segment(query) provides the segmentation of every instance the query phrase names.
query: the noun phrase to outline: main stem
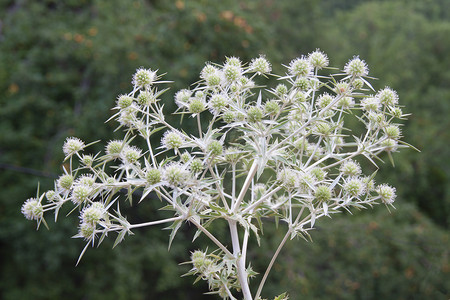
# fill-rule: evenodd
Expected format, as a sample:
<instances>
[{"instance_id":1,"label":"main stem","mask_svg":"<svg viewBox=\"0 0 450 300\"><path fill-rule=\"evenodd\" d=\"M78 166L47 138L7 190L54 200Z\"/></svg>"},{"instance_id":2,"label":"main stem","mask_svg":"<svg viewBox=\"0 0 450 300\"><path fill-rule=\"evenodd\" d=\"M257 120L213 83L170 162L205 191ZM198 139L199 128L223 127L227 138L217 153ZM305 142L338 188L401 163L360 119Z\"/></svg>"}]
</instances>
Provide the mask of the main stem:
<instances>
[{"instance_id":1,"label":"main stem","mask_svg":"<svg viewBox=\"0 0 450 300\"><path fill-rule=\"evenodd\" d=\"M248 283L248 275L245 266L244 258L241 253L236 221L232 220L228 220L232 240L233 252L233 256L235 257L236 261L237 274L238 280L242 289L242 291L245 300L253 300Z\"/></svg>"}]
</instances>

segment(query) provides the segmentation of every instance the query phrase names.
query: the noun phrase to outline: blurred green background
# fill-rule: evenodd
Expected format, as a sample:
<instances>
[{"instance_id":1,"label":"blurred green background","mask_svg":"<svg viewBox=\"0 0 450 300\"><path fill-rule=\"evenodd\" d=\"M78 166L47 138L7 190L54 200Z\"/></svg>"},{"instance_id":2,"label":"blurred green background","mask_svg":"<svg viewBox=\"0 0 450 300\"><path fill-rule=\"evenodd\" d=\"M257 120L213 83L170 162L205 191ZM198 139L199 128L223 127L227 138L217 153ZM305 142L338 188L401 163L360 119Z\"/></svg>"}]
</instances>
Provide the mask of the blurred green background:
<instances>
[{"instance_id":1,"label":"blurred green background","mask_svg":"<svg viewBox=\"0 0 450 300\"><path fill-rule=\"evenodd\" d=\"M164 78L174 81L167 95L167 111L173 110L172 94L197 80L205 61L222 62L226 56L239 56L244 62L264 53L279 74L290 60L319 48L329 55L332 66L341 67L356 54L368 62L375 89L388 85L399 92L401 102L412 115L402 128L405 140L420 149L421 154L409 149L394 155L396 168L387 163L377 175L378 180L391 183L398 189L397 209L390 213L383 207L320 221L312 235L314 242L292 241L286 246L274 267L263 294L268 298L287 290L293 299L448 299L450 295L449 235L450 197L450 12L447 0L327 0L165 1L73 0L11 1L1 0L0 5L0 187L0 299L218 299L202 293L206 291L205 283L192 284L194 277L180 277L190 267L178 264L189 259L189 251L198 248L202 241L192 244L193 229L186 226L176 238L171 250L167 251L168 232L155 228L138 231L112 251L111 242L87 251L79 267L74 264L85 243L69 238L76 233L77 217L61 218L56 225L48 215L50 231L43 228L36 232L34 222L26 221L19 212L23 201L35 195L38 181L43 191L52 188L54 177L61 173L62 143L67 136L74 135L88 141L113 139L114 123L103 124L108 118L117 95L130 91L131 74L140 66L167 72ZM256 270L262 273L283 233L267 230L262 248L252 247L250 253ZM146 220L159 216L156 207L128 208L126 215L133 220Z\"/></svg>"}]
</instances>

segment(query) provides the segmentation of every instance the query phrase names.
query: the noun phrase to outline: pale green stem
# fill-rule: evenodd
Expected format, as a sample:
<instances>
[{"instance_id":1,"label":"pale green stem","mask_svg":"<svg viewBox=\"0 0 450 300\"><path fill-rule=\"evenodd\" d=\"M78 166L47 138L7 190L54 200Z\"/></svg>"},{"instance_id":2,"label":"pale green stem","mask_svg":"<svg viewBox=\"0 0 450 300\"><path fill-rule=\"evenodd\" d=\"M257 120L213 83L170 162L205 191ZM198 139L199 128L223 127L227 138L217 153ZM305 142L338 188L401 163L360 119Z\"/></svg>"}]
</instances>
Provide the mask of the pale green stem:
<instances>
[{"instance_id":1,"label":"pale green stem","mask_svg":"<svg viewBox=\"0 0 450 300\"><path fill-rule=\"evenodd\" d=\"M291 234L291 230L289 229L286 233L283 239L279 245L267 268L261 281L255 296L255 299L258 299L261 293L263 287L270 271L276 259L287 240L290 234Z\"/></svg>"},{"instance_id":2,"label":"pale green stem","mask_svg":"<svg viewBox=\"0 0 450 300\"><path fill-rule=\"evenodd\" d=\"M258 299L261 293L264 286L266 280L268 276L275 261L284 245L287 241L288 238L292 231L293 226L290 226L283 239L280 243L269 264L266 270L258 288L257 292L254 299ZM295 226L299 219L303 213L304 209L304 207L303 206L297 217L293 225Z\"/></svg>"},{"instance_id":3,"label":"pale green stem","mask_svg":"<svg viewBox=\"0 0 450 300\"><path fill-rule=\"evenodd\" d=\"M197 114L197 123L199 134L199 138L202 139L202 135L203 135L201 127L200 114Z\"/></svg>"},{"instance_id":4,"label":"pale green stem","mask_svg":"<svg viewBox=\"0 0 450 300\"><path fill-rule=\"evenodd\" d=\"M248 283L248 276L243 258L240 247L236 221L232 220L228 220L231 235L233 248L233 256L236 260L237 277L241 287L243 295L245 300L251 300L253 299L251 295L250 289Z\"/></svg>"},{"instance_id":5,"label":"pale green stem","mask_svg":"<svg viewBox=\"0 0 450 300\"><path fill-rule=\"evenodd\" d=\"M218 184L219 180L216 174L212 169L210 165L209 164L208 168L212 176L215 181L215 184L217 189L219 193L219 195L223 203L227 210L231 210L230 209L224 195L222 187Z\"/></svg>"},{"instance_id":6,"label":"pale green stem","mask_svg":"<svg viewBox=\"0 0 450 300\"><path fill-rule=\"evenodd\" d=\"M242 214L245 214L251 211L256 207L269 198L283 187L279 186L277 187L265 195L255 202L248 206L243 210L242 209Z\"/></svg>"},{"instance_id":7,"label":"pale green stem","mask_svg":"<svg viewBox=\"0 0 450 300\"><path fill-rule=\"evenodd\" d=\"M324 166L322 169L328 169L343 163L343 162L348 160L362 153L360 152L362 151L358 151L353 153L352 154L345 158L341 160L336 162L329 165Z\"/></svg>"},{"instance_id":8,"label":"pale green stem","mask_svg":"<svg viewBox=\"0 0 450 300\"><path fill-rule=\"evenodd\" d=\"M200 230L213 242L227 255L230 257L234 257L232 253L213 235L205 228L193 218L190 218L189 221L193 224Z\"/></svg>"},{"instance_id":9,"label":"pale green stem","mask_svg":"<svg viewBox=\"0 0 450 300\"><path fill-rule=\"evenodd\" d=\"M182 216L177 216L179 217L175 217L161 220L149 222L144 223L134 224L129 226L129 229L143 227L156 225L166 223L175 221L180 220L184 219L183 218Z\"/></svg>"},{"instance_id":10,"label":"pale green stem","mask_svg":"<svg viewBox=\"0 0 450 300\"><path fill-rule=\"evenodd\" d=\"M322 142L323 137L321 136L320 136L315 148L313 152L310 156L308 160L305 165L307 167L315 155L319 147L321 142Z\"/></svg>"},{"instance_id":11,"label":"pale green stem","mask_svg":"<svg viewBox=\"0 0 450 300\"><path fill-rule=\"evenodd\" d=\"M231 211L236 212L244 198L245 195L251 183L253 178L256 173L258 166L257 162L255 159L251 167L244 183L234 206Z\"/></svg>"}]
</instances>

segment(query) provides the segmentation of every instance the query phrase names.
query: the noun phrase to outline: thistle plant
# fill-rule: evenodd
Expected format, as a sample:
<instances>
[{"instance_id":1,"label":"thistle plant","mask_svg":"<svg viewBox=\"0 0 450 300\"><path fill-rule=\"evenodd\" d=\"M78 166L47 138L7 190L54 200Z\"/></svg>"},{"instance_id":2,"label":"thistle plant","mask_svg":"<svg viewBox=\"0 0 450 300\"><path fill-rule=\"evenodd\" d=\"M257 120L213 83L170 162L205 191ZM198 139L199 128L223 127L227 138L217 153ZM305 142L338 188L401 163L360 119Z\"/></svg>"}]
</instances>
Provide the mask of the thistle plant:
<instances>
[{"instance_id":1,"label":"thistle plant","mask_svg":"<svg viewBox=\"0 0 450 300\"><path fill-rule=\"evenodd\" d=\"M74 137L67 138L63 146L67 168L55 183L54 189L27 200L21 208L26 218L45 224L44 214L53 210L56 218L62 205L71 205L80 218L77 237L87 241L79 259L89 246L99 245L110 233L117 233L114 247L136 228L165 225L170 228L169 247L180 227L188 222L197 229L196 237L203 234L212 242L204 248L190 253L191 274L208 283L209 290L224 299L260 299L264 284L277 257L287 241L299 237L310 240L310 233L319 218L353 208L363 209L380 203L392 208L396 195L395 188L383 183L375 184L375 172L365 173L360 164L366 160L376 167L384 152L392 160L391 153L409 145L402 141L401 128L397 121L406 118L398 103L398 94L388 87L375 92L369 81L367 64L357 56L352 59L341 70L329 67L329 58L318 49L310 54L290 61L283 76L273 74L270 62L263 55L245 64L235 57L228 57L223 65L209 63L201 70L200 80L189 89L179 90L174 97L178 114L193 118L195 133L189 133L168 123L160 98L170 83L154 70L141 68L132 77L132 91L117 98L112 119L116 120L124 134L122 139L107 142L104 153L90 154L87 149L91 146ZM250 237L259 242L264 221L275 218L278 222L264 222L268 227L277 225L286 232L265 270L253 270L247 258ZM127 201L133 206L148 201L160 201L162 207L174 214L168 218L132 224L121 213L121 208ZM221 241L210 229L214 222L226 224L229 230L229 242ZM343 124L352 118L361 123L360 134L356 135ZM268 77L275 77L277 85L272 88L258 84L258 80L268 82ZM257 290L251 291L249 281L254 276L259 283ZM288 299L287 293L283 293L275 299Z\"/></svg>"}]
</instances>

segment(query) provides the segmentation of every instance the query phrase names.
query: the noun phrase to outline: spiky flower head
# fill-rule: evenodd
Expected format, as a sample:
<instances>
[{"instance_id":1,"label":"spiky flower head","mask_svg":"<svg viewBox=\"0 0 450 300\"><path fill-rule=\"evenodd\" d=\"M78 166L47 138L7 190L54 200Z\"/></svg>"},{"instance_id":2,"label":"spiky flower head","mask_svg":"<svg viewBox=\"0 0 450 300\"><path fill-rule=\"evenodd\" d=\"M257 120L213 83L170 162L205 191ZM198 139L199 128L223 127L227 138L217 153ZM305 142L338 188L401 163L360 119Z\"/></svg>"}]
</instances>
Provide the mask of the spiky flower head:
<instances>
[{"instance_id":1,"label":"spiky flower head","mask_svg":"<svg viewBox=\"0 0 450 300\"><path fill-rule=\"evenodd\" d=\"M385 128L385 132L388 137L395 140L399 139L401 136L401 131L398 125L390 125Z\"/></svg>"},{"instance_id":2,"label":"spiky flower head","mask_svg":"<svg viewBox=\"0 0 450 300\"><path fill-rule=\"evenodd\" d=\"M166 131L162 139L162 146L167 149L176 149L180 148L183 144L184 140L180 133L175 131Z\"/></svg>"},{"instance_id":3,"label":"spiky flower head","mask_svg":"<svg viewBox=\"0 0 450 300\"><path fill-rule=\"evenodd\" d=\"M318 97L316 105L320 108L322 109L326 107L330 104L331 104L334 98L329 94L328 93L324 93Z\"/></svg>"},{"instance_id":4,"label":"spiky flower head","mask_svg":"<svg viewBox=\"0 0 450 300\"><path fill-rule=\"evenodd\" d=\"M225 152L225 159L228 163L232 164L236 164L240 159L242 157L242 153L238 148L231 146L232 147L228 147Z\"/></svg>"},{"instance_id":5,"label":"spiky flower head","mask_svg":"<svg viewBox=\"0 0 450 300\"><path fill-rule=\"evenodd\" d=\"M314 193L314 197L317 201L321 202L325 202L330 200L332 196L332 192L329 186L327 185L318 185Z\"/></svg>"},{"instance_id":6,"label":"spiky flower head","mask_svg":"<svg viewBox=\"0 0 450 300\"><path fill-rule=\"evenodd\" d=\"M208 144L206 150L211 156L216 156L221 155L223 151L223 147L221 142L216 140L214 140L209 143Z\"/></svg>"},{"instance_id":7,"label":"spiky flower head","mask_svg":"<svg viewBox=\"0 0 450 300\"><path fill-rule=\"evenodd\" d=\"M201 172L202 170L203 172L203 162L199 159L197 158L193 160L192 161L190 165L190 169L193 174L196 174Z\"/></svg>"},{"instance_id":8,"label":"spiky flower head","mask_svg":"<svg viewBox=\"0 0 450 300\"><path fill-rule=\"evenodd\" d=\"M121 154L123 147L124 149L124 142L119 140L111 140L113 141L109 141L105 149L106 154L112 157L112 158L116 158L120 157L120 152Z\"/></svg>"},{"instance_id":9,"label":"spiky flower head","mask_svg":"<svg viewBox=\"0 0 450 300\"><path fill-rule=\"evenodd\" d=\"M348 62L345 66L344 68L344 72L349 75L356 77L360 77L367 76L369 71L367 65L365 61L360 59L358 56L356 56Z\"/></svg>"},{"instance_id":10,"label":"spiky flower head","mask_svg":"<svg viewBox=\"0 0 450 300\"><path fill-rule=\"evenodd\" d=\"M79 235L82 237L86 240L90 240L94 237L96 225L92 223L81 223L79 227Z\"/></svg>"},{"instance_id":11,"label":"spiky flower head","mask_svg":"<svg viewBox=\"0 0 450 300\"><path fill-rule=\"evenodd\" d=\"M386 184L381 184L379 185L378 185L376 190L381 199L383 203L387 204L391 204L395 201L396 195L396 189Z\"/></svg>"},{"instance_id":12,"label":"spiky flower head","mask_svg":"<svg viewBox=\"0 0 450 300\"><path fill-rule=\"evenodd\" d=\"M143 90L142 92L141 90L137 98L137 102L141 105L142 105L146 106L151 104L156 103L157 100L155 96L151 91Z\"/></svg>"},{"instance_id":13,"label":"spiky flower head","mask_svg":"<svg viewBox=\"0 0 450 300\"><path fill-rule=\"evenodd\" d=\"M384 139L381 143L381 145L384 149L383 150L387 152L393 152L397 150L398 144L396 140L390 138L386 138L388 139Z\"/></svg>"},{"instance_id":14,"label":"spiky flower head","mask_svg":"<svg viewBox=\"0 0 450 300\"><path fill-rule=\"evenodd\" d=\"M403 114L403 113L401 109L402 108L396 107L394 107L390 109L391 115L396 118L401 118Z\"/></svg>"},{"instance_id":15,"label":"spiky flower head","mask_svg":"<svg viewBox=\"0 0 450 300\"><path fill-rule=\"evenodd\" d=\"M312 177L313 175L317 181L321 181L325 179L325 176L328 174L324 170L318 167L314 168L313 168L310 173L311 173Z\"/></svg>"},{"instance_id":16,"label":"spiky flower head","mask_svg":"<svg viewBox=\"0 0 450 300\"><path fill-rule=\"evenodd\" d=\"M286 85L282 84L278 84L275 88L276 95L280 97L281 97L287 94L288 93L288 89Z\"/></svg>"},{"instance_id":17,"label":"spiky flower head","mask_svg":"<svg viewBox=\"0 0 450 300\"><path fill-rule=\"evenodd\" d=\"M153 83L156 79L156 72L149 69L139 68L133 76L132 84L136 87L134 88L139 88L144 89L142 88L148 89Z\"/></svg>"},{"instance_id":18,"label":"spiky flower head","mask_svg":"<svg viewBox=\"0 0 450 300\"><path fill-rule=\"evenodd\" d=\"M223 121L228 124L233 122L234 120L235 122L235 113L234 113L231 111L226 111L222 116Z\"/></svg>"},{"instance_id":19,"label":"spiky flower head","mask_svg":"<svg viewBox=\"0 0 450 300\"><path fill-rule=\"evenodd\" d=\"M85 185L91 187L94 185L95 181L95 179L92 174L84 174L82 175L76 179L75 184L78 185Z\"/></svg>"},{"instance_id":20,"label":"spiky flower head","mask_svg":"<svg viewBox=\"0 0 450 300\"><path fill-rule=\"evenodd\" d=\"M291 169L286 168L282 170L277 174L277 178L285 188L290 189L291 189L298 185L298 177L296 173Z\"/></svg>"},{"instance_id":21,"label":"spiky flower head","mask_svg":"<svg viewBox=\"0 0 450 300\"><path fill-rule=\"evenodd\" d=\"M353 98L351 97L342 97L338 102L338 107L339 107L343 109L348 109L352 108L355 104L355 102Z\"/></svg>"},{"instance_id":22,"label":"spiky flower head","mask_svg":"<svg viewBox=\"0 0 450 300\"><path fill-rule=\"evenodd\" d=\"M75 204L81 204L87 201L89 198L92 192L92 187L91 187L87 185L81 184L73 187L71 195L71 201Z\"/></svg>"},{"instance_id":23,"label":"spiky flower head","mask_svg":"<svg viewBox=\"0 0 450 300\"><path fill-rule=\"evenodd\" d=\"M374 190L375 188L375 181L372 177L368 176L366 176L361 179L363 183L365 186L365 190L368 192L370 192Z\"/></svg>"},{"instance_id":24,"label":"spiky flower head","mask_svg":"<svg viewBox=\"0 0 450 300\"><path fill-rule=\"evenodd\" d=\"M263 56L261 55L260 57L253 59L252 60L249 67L249 70L258 74L258 75L270 73L272 69L271 66L270 62Z\"/></svg>"},{"instance_id":25,"label":"spiky flower head","mask_svg":"<svg viewBox=\"0 0 450 300\"><path fill-rule=\"evenodd\" d=\"M93 159L92 155L83 155L81 159L81 163L86 166L89 167L91 167L94 161L94 157Z\"/></svg>"},{"instance_id":26,"label":"spiky flower head","mask_svg":"<svg viewBox=\"0 0 450 300\"><path fill-rule=\"evenodd\" d=\"M326 54L323 52L317 49L317 50L309 54L308 58L311 64L314 68L321 69L327 67L329 63L329 60Z\"/></svg>"},{"instance_id":27,"label":"spiky flower head","mask_svg":"<svg viewBox=\"0 0 450 300\"><path fill-rule=\"evenodd\" d=\"M68 138L67 138L63 146L63 151L66 157L71 156L82 150L85 146L84 142L79 139L75 137L70 137Z\"/></svg>"},{"instance_id":28,"label":"spiky flower head","mask_svg":"<svg viewBox=\"0 0 450 300\"><path fill-rule=\"evenodd\" d=\"M339 81L341 82L336 83L335 88L335 92L340 95L343 95L348 94L351 89L351 88L348 82L343 81Z\"/></svg>"},{"instance_id":29,"label":"spiky flower head","mask_svg":"<svg viewBox=\"0 0 450 300\"><path fill-rule=\"evenodd\" d=\"M388 106L395 106L397 103L398 105L398 97L399 99L397 92L388 87L386 87L378 92L377 95L376 95L379 100L381 104Z\"/></svg>"},{"instance_id":30,"label":"spiky flower head","mask_svg":"<svg viewBox=\"0 0 450 300\"><path fill-rule=\"evenodd\" d=\"M384 127L386 122L385 116L386 115L382 113L370 112L369 111L368 118L372 126L375 128L382 128Z\"/></svg>"},{"instance_id":31,"label":"spiky flower head","mask_svg":"<svg viewBox=\"0 0 450 300\"><path fill-rule=\"evenodd\" d=\"M153 185L159 183L161 180L162 175L160 170L155 168L148 169L145 175L147 182L151 185Z\"/></svg>"},{"instance_id":32,"label":"spiky flower head","mask_svg":"<svg viewBox=\"0 0 450 300\"><path fill-rule=\"evenodd\" d=\"M301 58L297 58L291 61L288 68L289 74L294 76L301 77L307 76L311 74L312 70L312 66L310 62L307 58L302 56Z\"/></svg>"},{"instance_id":33,"label":"spiky flower head","mask_svg":"<svg viewBox=\"0 0 450 300\"><path fill-rule=\"evenodd\" d=\"M50 190L45 193L45 196L48 202L57 202L59 200L59 196L57 192L53 190Z\"/></svg>"},{"instance_id":34,"label":"spiky flower head","mask_svg":"<svg viewBox=\"0 0 450 300\"><path fill-rule=\"evenodd\" d=\"M164 180L166 180L169 184L173 186L177 186L185 184L189 178L189 173L184 166L178 163L173 163L168 165L167 165L164 170Z\"/></svg>"},{"instance_id":35,"label":"spiky flower head","mask_svg":"<svg viewBox=\"0 0 450 300\"><path fill-rule=\"evenodd\" d=\"M121 110L118 119L119 123L124 126L131 127L134 125L137 119L137 109L134 105L130 106Z\"/></svg>"},{"instance_id":36,"label":"spiky flower head","mask_svg":"<svg viewBox=\"0 0 450 300\"><path fill-rule=\"evenodd\" d=\"M187 107L190 101L190 98L193 92L187 89L181 89L183 90L179 90L175 95L175 102L180 108Z\"/></svg>"},{"instance_id":37,"label":"spiky flower head","mask_svg":"<svg viewBox=\"0 0 450 300\"><path fill-rule=\"evenodd\" d=\"M365 193L365 186L360 178L354 177L353 177L345 183L343 187L344 191L350 195L352 197L358 197Z\"/></svg>"},{"instance_id":38,"label":"spiky flower head","mask_svg":"<svg viewBox=\"0 0 450 300\"><path fill-rule=\"evenodd\" d=\"M106 210L103 203L99 202L94 202L89 207L85 207L81 213L80 217L82 221L82 223L95 224L96 224L105 217L106 211Z\"/></svg>"},{"instance_id":39,"label":"spiky flower head","mask_svg":"<svg viewBox=\"0 0 450 300\"><path fill-rule=\"evenodd\" d=\"M228 104L227 97L221 94L215 94L211 96L209 100L209 106L212 112L215 114L222 112L222 111Z\"/></svg>"},{"instance_id":40,"label":"spiky flower head","mask_svg":"<svg viewBox=\"0 0 450 300\"><path fill-rule=\"evenodd\" d=\"M191 98L191 100L189 104L188 105L188 109L190 113L194 114L198 114L206 110L206 104L203 98L195 97L196 98Z\"/></svg>"},{"instance_id":41,"label":"spiky flower head","mask_svg":"<svg viewBox=\"0 0 450 300\"><path fill-rule=\"evenodd\" d=\"M271 101L267 101L264 106L264 110L268 115L272 116L276 116L280 111L280 106L276 100L269 100Z\"/></svg>"},{"instance_id":42,"label":"spiky flower head","mask_svg":"<svg viewBox=\"0 0 450 300\"><path fill-rule=\"evenodd\" d=\"M214 66L210 64L206 64L205 68L204 66L200 74L200 78L204 79L206 80L209 76L214 74L218 72L218 69Z\"/></svg>"},{"instance_id":43,"label":"spiky flower head","mask_svg":"<svg viewBox=\"0 0 450 300\"><path fill-rule=\"evenodd\" d=\"M361 107L366 111L370 111L374 112L379 110L380 106L380 102L378 98L374 97L370 97L363 99L361 102Z\"/></svg>"},{"instance_id":44,"label":"spiky flower head","mask_svg":"<svg viewBox=\"0 0 450 300\"><path fill-rule=\"evenodd\" d=\"M31 220L38 220L42 218L43 216L43 207L41 203L35 198L31 198L26 200L24 204L22 205L21 210L22 214L24 215L26 219Z\"/></svg>"},{"instance_id":45,"label":"spiky flower head","mask_svg":"<svg viewBox=\"0 0 450 300\"><path fill-rule=\"evenodd\" d=\"M357 78L352 81L353 88L358 90L363 88L365 83L364 82L362 79L358 78Z\"/></svg>"},{"instance_id":46,"label":"spiky flower head","mask_svg":"<svg viewBox=\"0 0 450 300\"><path fill-rule=\"evenodd\" d=\"M247 114L249 122L254 123L261 121L264 115L262 109L256 106L252 106L247 110Z\"/></svg>"},{"instance_id":47,"label":"spiky flower head","mask_svg":"<svg viewBox=\"0 0 450 300\"><path fill-rule=\"evenodd\" d=\"M230 83L238 81L241 78L242 74L242 70L241 63L239 59L235 57L229 57L231 58L227 58L227 62L225 64L223 68L223 72L225 80Z\"/></svg>"},{"instance_id":48,"label":"spiky flower head","mask_svg":"<svg viewBox=\"0 0 450 300\"><path fill-rule=\"evenodd\" d=\"M117 99L117 107L124 109L132 105L134 100L134 98L128 95L119 95Z\"/></svg>"},{"instance_id":49,"label":"spiky flower head","mask_svg":"<svg viewBox=\"0 0 450 300\"><path fill-rule=\"evenodd\" d=\"M315 133L319 134L317 135L328 136L331 132L331 127L329 123L325 122L318 122L315 126Z\"/></svg>"},{"instance_id":50,"label":"spiky flower head","mask_svg":"<svg viewBox=\"0 0 450 300\"><path fill-rule=\"evenodd\" d=\"M142 150L134 146L125 146L121 154L121 157L124 162L128 164L136 164L141 156L141 152Z\"/></svg>"},{"instance_id":51,"label":"spiky flower head","mask_svg":"<svg viewBox=\"0 0 450 300\"><path fill-rule=\"evenodd\" d=\"M309 78L307 77L298 77L295 81L293 85L302 91L306 91L311 87L311 83Z\"/></svg>"},{"instance_id":52,"label":"spiky flower head","mask_svg":"<svg viewBox=\"0 0 450 300\"><path fill-rule=\"evenodd\" d=\"M74 181L74 177L72 175L66 174L61 176L60 176L57 181L57 185L61 190L66 191L70 190Z\"/></svg>"},{"instance_id":53,"label":"spiky flower head","mask_svg":"<svg viewBox=\"0 0 450 300\"><path fill-rule=\"evenodd\" d=\"M341 164L340 169L339 169L342 174L346 176L359 176L361 173L361 168L359 164L353 160L348 160Z\"/></svg>"}]
</instances>

